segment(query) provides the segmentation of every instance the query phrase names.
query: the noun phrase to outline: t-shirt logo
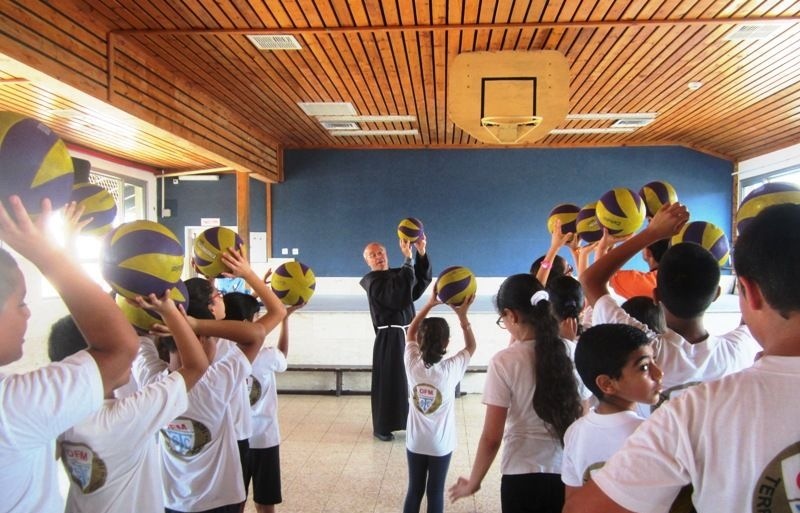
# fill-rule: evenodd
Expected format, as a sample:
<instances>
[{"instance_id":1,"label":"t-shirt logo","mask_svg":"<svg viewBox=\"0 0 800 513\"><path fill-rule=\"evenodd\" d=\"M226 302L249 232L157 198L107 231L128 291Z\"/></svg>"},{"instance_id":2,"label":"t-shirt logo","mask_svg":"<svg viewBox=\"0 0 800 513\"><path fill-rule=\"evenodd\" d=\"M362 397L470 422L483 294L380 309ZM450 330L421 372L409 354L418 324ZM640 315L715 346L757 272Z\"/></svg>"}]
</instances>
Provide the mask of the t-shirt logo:
<instances>
[{"instance_id":1,"label":"t-shirt logo","mask_svg":"<svg viewBox=\"0 0 800 513\"><path fill-rule=\"evenodd\" d=\"M431 414L438 410L442 403L442 396L438 389L432 385L423 383L416 385L413 389L413 403L417 409L424 414Z\"/></svg>"},{"instance_id":2,"label":"t-shirt logo","mask_svg":"<svg viewBox=\"0 0 800 513\"><path fill-rule=\"evenodd\" d=\"M166 428L161 429L165 447L172 454L176 456L188 457L199 453L207 443L211 441L210 431L205 425L199 422L188 418L179 417L168 423Z\"/></svg>"},{"instance_id":3,"label":"t-shirt logo","mask_svg":"<svg viewBox=\"0 0 800 513\"><path fill-rule=\"evenodd\" d=\"M800 442L796 442L779 453L766 467L756 484L753 492L752 507L753 513L800 513Z\"/></svg>"},{"instance_id":4,"label":"t-shirt logo","mask_svg":"<svg viewBox=\"0 0 800 513\"><path fill-rule=\"evenodd\" d=\"M254 406L261 397L263 387L256 377L250 375L246 380L246 384L248 392L250 407Z\"/></svg>"},{"instance_id":5,"label":"t-shirt logo","mask_svg":"<svg viewBox=\"0 0 800 513\"><path fill-rule=\"evenodd\" d=\"M94 452L91 448L83 444L75 444L67 442L61 442L61 457L66 470L75 484L86 494L96 491L104 485L108 474L106 465Z\"/></svg>"}]
</instances>

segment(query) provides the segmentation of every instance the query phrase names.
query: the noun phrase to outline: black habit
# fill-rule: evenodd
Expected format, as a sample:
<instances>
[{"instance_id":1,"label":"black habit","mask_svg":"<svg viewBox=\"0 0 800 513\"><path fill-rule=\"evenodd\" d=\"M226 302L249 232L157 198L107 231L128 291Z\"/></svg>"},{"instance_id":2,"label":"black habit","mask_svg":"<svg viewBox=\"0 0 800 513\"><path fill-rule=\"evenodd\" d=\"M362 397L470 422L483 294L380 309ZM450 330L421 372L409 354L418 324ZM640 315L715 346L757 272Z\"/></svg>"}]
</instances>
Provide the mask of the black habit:
<instances>
[{"instance_id":1,"label":"black habit","mask_svg":"<svg viewBox=\"0 0 800 513\"><path fill-rule=\"evenodd\" d=\"M373 351L371 399L373 426L374 433L389 434L394 430L405 430L408 411L408 399L407 382L404 365L405 335L404 328L410 324L415 314L414 301L420 297L432 280L431 268L427 255L418 255L413 267L409 258L401 268L394 268L383 271L372 271L364 276L360 283L367 293L372 321L376 336Z\"/></svg>"}]
</instances>

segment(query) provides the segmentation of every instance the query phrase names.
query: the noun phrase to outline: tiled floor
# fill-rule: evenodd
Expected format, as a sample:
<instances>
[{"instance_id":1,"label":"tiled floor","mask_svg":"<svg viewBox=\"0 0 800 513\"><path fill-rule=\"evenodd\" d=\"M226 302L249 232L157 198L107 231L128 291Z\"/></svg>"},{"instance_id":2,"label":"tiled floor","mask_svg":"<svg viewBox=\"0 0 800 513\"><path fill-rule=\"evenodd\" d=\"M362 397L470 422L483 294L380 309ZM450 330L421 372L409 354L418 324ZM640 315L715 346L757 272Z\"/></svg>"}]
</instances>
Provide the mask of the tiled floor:
<instances>
[{"instance_id":1,"label":"tiled floor","mask_svg":"<svg viewBox=\"0 0 800 513\"><path fill-rule=\"evenodd\" d=\"M347 396L279 395L279 418L282 437L281 450L281 470L284 502L275 509L281 513L351 512L395 513L402 510L407 484L407 469L405 447L405 432L398 432L393 442L382 442L373 438L370 415L370 400L368 396ZM447 481L448 488L461 474L468 476L483 424L484 410L480 394L469 394L457 400L458 444L452 458ZM500 494L499 454L478 492L475 496L444 506L447 512L495 512L500 510ZM252 502L248 501L246 513L255 512ZM420 511L425 511L425 500Z\"/></svg>"}]
</instances>

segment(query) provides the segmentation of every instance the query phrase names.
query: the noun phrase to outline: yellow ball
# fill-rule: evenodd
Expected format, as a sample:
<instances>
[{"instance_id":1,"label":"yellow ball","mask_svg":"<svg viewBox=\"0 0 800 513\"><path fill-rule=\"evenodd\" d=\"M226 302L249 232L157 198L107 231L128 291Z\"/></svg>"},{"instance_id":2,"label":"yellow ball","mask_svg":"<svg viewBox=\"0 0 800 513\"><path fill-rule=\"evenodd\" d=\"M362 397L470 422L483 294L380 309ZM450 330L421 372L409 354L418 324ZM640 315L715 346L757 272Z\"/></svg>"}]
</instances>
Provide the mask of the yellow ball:
<instances>
[{"instance_id":1,"label":"yellow ball","mask_svg":"<svg viewBox=\"0 0 800 513\"><path fill-rule=\"evenodd\" d=\"M645 204L647 217L653 217L662 206L668 203L674 203L678 201L677 194L673 186L665 181L654 181L643 186L639 193Z\"/></svg>"},{"instance_id":2,"label":"yellow ball","mask_svg":"<svg viewBox=\"0 0 800 513\"><path fill-rule=\"evenodd\" d=\"M742 202L736 214L736 221L737 231L741 234L748 224L764 209L773 205L788 203L795 204L800 204L800 188L791 183L781 182L771 182L761 186L748 193Z\"/></svg>"},{"instance_id":3,"label":"yellow ball","mask_svg":"<svg viewBox=\"0 0 800 513\"><path fill-rule=\"evenodd\" d=\"M579 238L585 242L591 243L601 240L603 233L603 229L598 220L596 214L596 202L585 205L579 212L576 219L576 232Z\"/></svg>"},{"instance_id":4,"label":"yellow ball","mask_svg":"<svg viewBox=\"0 0 800 513\"><path fill-rule=\"evenodd\" d=\"M724 265L728 260L730 252L730 248L728 240L723 230L712 223L703 221L694 221L685 225L679 232L671 238L670 244L674 245L685 242L698 244L708 250L718 262L720 266Z\"/></svg>"},{"instance_id":5,"label":"yellow ball","mask_svg":"<svg viewBox=\"0 0 800 513\"><path fill-rule=\"evenodd\" d=\"M104 235L112 229L112 224L116 217L117 213L117 206L113 196L104 188L100 186L88 183L74 184L71 200L77 202L78 207L83 207L84 211L79 221L92 218L92 221L84 227L81 233L87 235Z\"/></svg>"},{"instance_id":6,"label":"yellow ball","mask_svg":"<svg viewBox=\"0 0 800 513\"><path fill-rule=\"evenodd\" d=\"M550 211L547 222L547 229L552 234L555 228L556 221L561 220L561 232L564 234L576 232L576 225L578 214L581 209L577 205L565 203L566 204L559 204Z\"/></svg>"},{"instance_id":7,"label":"yellow ball","mask_svg":"<svg viewBox=\"0 0 800 513\"><path fill-rule=\"evenodd\" d=\"M315 276L312 270L306 265L296 261L282 264L276 268L271 277L271 285L272 289L285 305L290 306L305 304L310 300L315 291Z\"/></svg>"},{"instance_id":8,"label":"yellow ball","mask_svg":"<svg viewBox=\"0 0 800 513\"><path fill-rule=\"evenodd\" d=\"M222 256L229 248L238 249L243 247L244 243L237 233L230 229L218 226L207 229L195 238L193 245L193 250L194 262L199 271L208 278L211 279L218 277L224 272L231 272L222 261Z\"/></svg>"},{"instance_id":9,"label":"yellow ball","mask_svg":"<svg viewBox=\"0 0 800 513\"><path fill-rule=\"evenodd\" d=\"M118 295L116 301L129 323L138 328L145 331L149 331L155 323L163 322L159 315L152 311L141 308L128 302L125 297ZM188 304L188 292L185 285L182 281L178 281L170 291L169 297L177 304L187 308Z\"/></svg>"},{"instance_id":10,"label":"yellow ball","mask_svg":"<svg viewBox=\"0 0 800 513\"><path fill-rule=\"evenodd\" d=\"M435 290L438 298L444 303L451 305L460 305L468 298L476 293L477 289L477 283L475 275L469 268L461 266L451 266L442 271L438 277L435 286Z\"/></svg>"},{"instance_id":11,"label":"yellow ball","mask_svg":"<svg viewBox=\"0 0 800 513\"><path fill-rule=\"evenodd\" d=\"M627 188L615 188L603 195L596 205L596 213L598 221L613 235L624 236L634 233L640 228L644 221L646 212L643 200L637 193Z\"/></svg>"}]
</instances>

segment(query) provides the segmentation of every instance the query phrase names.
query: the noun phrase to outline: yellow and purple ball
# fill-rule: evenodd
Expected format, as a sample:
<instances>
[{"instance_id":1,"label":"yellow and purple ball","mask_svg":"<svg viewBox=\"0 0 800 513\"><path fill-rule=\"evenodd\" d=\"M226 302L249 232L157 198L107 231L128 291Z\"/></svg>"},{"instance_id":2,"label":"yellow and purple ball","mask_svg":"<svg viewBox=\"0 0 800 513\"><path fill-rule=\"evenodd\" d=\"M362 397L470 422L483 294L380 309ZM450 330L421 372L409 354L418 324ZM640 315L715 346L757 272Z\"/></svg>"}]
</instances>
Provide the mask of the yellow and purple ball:
<instances>
[{"instance_id":1,"label":"yellow and purple ball","mask_svg":"<svg viewBox=\"0 0 800 513\"><path fill-rule=\"evenodd\" d=\"M110 231L117 214L117 206L114 198L109 191L100 186L88 183L74 184L72 192L71 201L75 201L79 207L83 207L84 211L79 221L81 221L89 218L93 218L91 222L83 228L82 233L86 235L103 235Z\"/></svg>"},{"instance_id":2,"label":"yellow and purple ball","mask_svg":"<svg viewBox=\"0 0 800 513\"><path fill-rule=\"evenodd\" d=\"M576 232L576 228L577 216L581 209L577 205L565 203L557 205L550 211L547 222L547 229L552 234L555 228L555 222L561 220L561 232L564 234Z\"/></svg>"},{"instance_id":3,"label":"yellow and purple ball","mask_svg":"<svg viewBox=\"0 0 800 513\"><path fill-rule=\"evenodd\" d=\"M230 270L222 261L222 255L229 249L239 250L244 246L244 242L238 234L232 230L227 228L218 226L210 228L204 231L195 238L193 245L193 250L194 262L200 272L208 278L213 279Z\"/></svg>"},{"instance_id":4,"label":"yellow and purple ball","mask_svg":"<svg viewBox=\"0 0 800 513\"><path fill-rule=\"evenodd\" d=\"M52 130L37 120L11 112L0 112L0 201L6 203L10 195L19 195L27 211L32 214L41 213L41 202L45 197L50 199L54 209L62 208L69 200L74 182L74 169L72 160L65 144Z\"/></svg>"},{"instance_id":5,"label":"yellow and purple ball","mask_svg":"<svg viewBox=\"0 0 800 513\"><path fill-rule=\"evenodd\" d=\"M761 186L748 193L740 205L736 214L736 225L739 235L759 213L766 208L773 205L788 203L793 204L800 204L800 188L794 184L783 182L771 182Z\"/></svg>"},{"instance_id":6,"label":"yellow and purple ball","mask_svg":"<svg viewBox=\"0 0 800 513\"><path fill-rule=\"evenodd\" d=\"M435 286L435 290L438 298L444 303L450 305L460 305L468 298L476 293L477 289L477 283L475 275L469 268L461 266L451 266L442 271L439 275Z\"/></svg>"},{"instance_id":7,"label":"yellow and purple ball","mask_svg":"<svg viewBox=\"0 0 800 513\"><path fill-rule=\"evenodd\" d=\"M677 192L671 184L665 181L653 181L643 186L639 192L640 195L645 204L647 217L653 217L662 206L669 203L674 203L678 201Z\"/></svg>"},{"instance_id":8,"label":"yellow and purple ball","mask_svg":"<svg viewBox=\"0 0 800 513\"><path fill-rule=\"evenodd\" d=\"M586 243L591 243L599 241L603 235L603 229L598 220L596 214L596 202L585 205L579 212L576 219L576 232L578 237Z\"/></svg>"},{"instance_id":9,"label":"yellow and purple ball","mask_svg":"<svg viewBox=\"0 0 800 513\"><path fill-rule=\"evenodd\" d=\"M125 297L118 295L115 300L128 321L134 326L145 331L149 331L155 323L163 322L159 315L154 311L141 308L128 302ZM184 309L188 309L188 300L189 296L185 284L179 280L170 290L169 297L178 305L183 306Z\"/></svg>"},{"instance_id":10,"label":"yellow and purple ball","mask_svg":"<svg viewBox=\"0 0 800 513\"><path fill-rule=\"evenodd\" d=\"M308 303L315 291L316 282L314 273L308 266L297 261L293 261L284 263L276 268L271 277L271 287L273 291L281 300L285 305L290 306L300 305Z\"/></svg>"},{"instance_id":11,"label":"yellow and purple ball","mask_svg":"<svg viewBox=\"0 0 800 513\"><path fill-rule=\"evenodd\" d=\"M599 223L613 235L624 236L634 233L642 226L645 218L645 207L644 202L639 194L628 188L615 188L604 194L596 204L596 213Z\"/></svg>"},{"instance_id":12,"label":"yellow and purple ball","mask_svg":"<svg viewBox=\"0 0 800 513\"><path fill-rule=\"evenodd\" d=\"M424 227L422 223L418 218L409 217L401 220L397 228L397 234L400 239L414 243L421 237L424 237Z\"/></svg>"},{"instance_id":13,"label":"yellow and purple ball","mask_svg":"<svg viewBox=\"0 0 800 513\"><path fill-rule=\"evenodd\" d=\"M133 298L137 295L145 296L151 293L161 294L170 287L174 287L179 280L183 269L184 255L182 246L175 235L163 225L151 221L139 220L120 225L105 236L103 243L101 265L101 274L115 292L127 298Z\"/></svg>"},{"instance_id":14,"label":"yellow and purple ball","mask_svg":"<svg viewBox=\"0 0 800 513\"><path fill-rule=\"evenodd\" d=\"M712 223L704 221L695 221L686 224L679 232L671 238L670 244L674 245L685 242L698 244L708 250L718 262L721 267L728 261L730 253L730 247L728 239L723 230Z\"/></svg>"}]
</instances>

